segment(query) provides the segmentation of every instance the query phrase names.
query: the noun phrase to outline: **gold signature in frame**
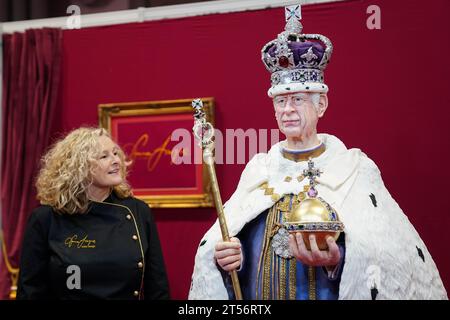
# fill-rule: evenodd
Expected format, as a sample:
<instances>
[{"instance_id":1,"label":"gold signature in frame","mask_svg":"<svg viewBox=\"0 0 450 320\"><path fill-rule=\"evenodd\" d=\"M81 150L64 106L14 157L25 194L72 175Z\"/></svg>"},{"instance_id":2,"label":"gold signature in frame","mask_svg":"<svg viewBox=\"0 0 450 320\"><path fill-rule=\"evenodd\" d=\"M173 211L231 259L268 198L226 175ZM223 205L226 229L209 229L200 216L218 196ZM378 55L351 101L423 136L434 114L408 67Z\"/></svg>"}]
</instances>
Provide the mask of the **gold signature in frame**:
<instances>
[{"instance_id":1,"label":"gold signature in frame","mask_svg":"<svg viewBox=\"0 0 450 320\"><path fill-rule=\"evenodd\" d=\"M132 143L128 143L124 145L124 151L127 152L130 150L129 155L130 160L134 162L137 158L143 159L147 159L147 168L149 172L152 172L160 162L162 157L165 155L169 155L171 158L171 164L172 162L172 150L167 147L171 140L170 134L164 141L161 146L149 151L141 151L147 144L149 140L149 136L146 132L138 138L136 142ZM181 154L184 150L180 150Z\"/></svg>"}]
</instances>

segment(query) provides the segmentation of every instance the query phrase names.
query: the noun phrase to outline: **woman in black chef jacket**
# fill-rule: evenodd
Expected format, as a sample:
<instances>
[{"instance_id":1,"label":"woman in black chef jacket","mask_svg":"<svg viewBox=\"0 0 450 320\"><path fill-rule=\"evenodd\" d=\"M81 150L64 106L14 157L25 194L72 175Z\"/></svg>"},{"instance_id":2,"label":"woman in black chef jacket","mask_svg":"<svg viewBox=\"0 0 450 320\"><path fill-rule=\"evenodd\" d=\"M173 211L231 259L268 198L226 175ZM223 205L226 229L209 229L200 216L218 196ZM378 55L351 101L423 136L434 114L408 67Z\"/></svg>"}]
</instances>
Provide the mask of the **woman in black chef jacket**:
<instances>
[{"instance_id":1,"label":"woman in black chef jacket","mask_svg":"<svg viewBox=\"0 0 450 320\"><path fill-rule=\"evenodd\" d=\"M38 199L41 204L31 215L25 232L21 257L17 299L169 299L169 293L167 277L156 226L149 208L144 202L133 197L129 186L126 182L127 166L123 152L118 145L114 143L104 129L92 128L80 128L71 132L63 139L56 143L43 159L43 164L36 182Z\"/></svg>"}]
</instances>

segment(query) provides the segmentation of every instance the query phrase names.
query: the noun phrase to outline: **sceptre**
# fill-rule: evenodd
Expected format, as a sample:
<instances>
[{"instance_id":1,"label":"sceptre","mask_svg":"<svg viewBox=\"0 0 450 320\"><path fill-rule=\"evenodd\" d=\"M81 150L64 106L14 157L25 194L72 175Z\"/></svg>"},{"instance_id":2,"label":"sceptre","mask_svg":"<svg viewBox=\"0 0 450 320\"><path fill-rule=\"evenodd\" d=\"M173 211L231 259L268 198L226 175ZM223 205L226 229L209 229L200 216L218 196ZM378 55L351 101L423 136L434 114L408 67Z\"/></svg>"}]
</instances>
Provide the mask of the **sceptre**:
<instances>
[{"instance_id":1,"label":"sceptre","mask_svg":"<svg viewBox=\"0 0 450 320\"><path fill-rule=\"evenodd\" d=\"M223 241L229 242L230 240L228 229L226 222L216 174L215 170L213 153L214 145L213 137L214 135L214 129L211 123L207 122L205 116L201 99L196 99L192 101L192 106L194 110L194 122L193 131L194 135L199 141L199 145L203 151L203 160L207 166L212 188L213 196L216 208ZM234 270L229 272L231 277L236 300L242 300L242 294L237 273L238 271Z\"/></svg>"}]
</instances>

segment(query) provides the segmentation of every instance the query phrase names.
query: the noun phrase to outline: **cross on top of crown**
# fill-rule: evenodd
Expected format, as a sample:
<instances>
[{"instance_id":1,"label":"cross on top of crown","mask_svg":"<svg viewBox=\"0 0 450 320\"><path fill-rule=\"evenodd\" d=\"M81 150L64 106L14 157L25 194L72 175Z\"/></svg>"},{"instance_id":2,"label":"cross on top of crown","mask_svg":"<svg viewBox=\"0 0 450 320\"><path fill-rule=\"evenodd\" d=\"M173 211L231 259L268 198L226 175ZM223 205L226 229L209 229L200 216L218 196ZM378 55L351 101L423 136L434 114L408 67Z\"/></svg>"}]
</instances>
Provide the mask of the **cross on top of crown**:
<instances>
[{"instance_id":1,"label":"cross on top of crown","mask_svg":"<svg viewBox=\"0 0 450 320\"><path fill-rule=\"evenodd\" d=\"M294 5L292 6L286 6L285 9L285 13L286 23L285 30L290 33L295 33L300 34L302 31L302 25L300 21L301 19L301 9L300 5Z\"/></svg>"}]
</instances>

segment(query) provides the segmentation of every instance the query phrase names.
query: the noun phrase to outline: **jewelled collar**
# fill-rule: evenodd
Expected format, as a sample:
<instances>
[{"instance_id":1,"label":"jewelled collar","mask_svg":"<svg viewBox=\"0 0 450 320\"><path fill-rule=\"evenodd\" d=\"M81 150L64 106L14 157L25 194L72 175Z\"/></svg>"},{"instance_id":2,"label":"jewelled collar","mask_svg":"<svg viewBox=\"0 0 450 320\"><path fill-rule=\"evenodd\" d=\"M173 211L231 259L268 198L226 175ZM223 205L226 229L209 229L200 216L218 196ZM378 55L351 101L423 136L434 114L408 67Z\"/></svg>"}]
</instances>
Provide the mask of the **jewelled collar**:
<instances>
[{"instance_id":1,"label":"jewelled collar","mask_svg":"<svg viewBox=\"0 0 450 320\"><path fill-rule=\"evenodd\" d=\"M311 158L315 158L319 156L324 152L326 148L324 143L322 142L317 146L313 148L305 150L289 150L282 146L281 149L281 153L283 157L289 160L297 162L304 161L306 161Z\"/></svg>"}]
</instances>

